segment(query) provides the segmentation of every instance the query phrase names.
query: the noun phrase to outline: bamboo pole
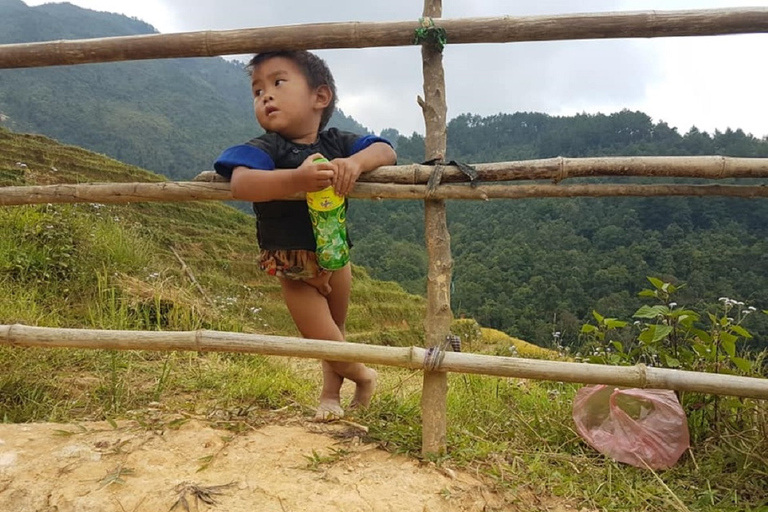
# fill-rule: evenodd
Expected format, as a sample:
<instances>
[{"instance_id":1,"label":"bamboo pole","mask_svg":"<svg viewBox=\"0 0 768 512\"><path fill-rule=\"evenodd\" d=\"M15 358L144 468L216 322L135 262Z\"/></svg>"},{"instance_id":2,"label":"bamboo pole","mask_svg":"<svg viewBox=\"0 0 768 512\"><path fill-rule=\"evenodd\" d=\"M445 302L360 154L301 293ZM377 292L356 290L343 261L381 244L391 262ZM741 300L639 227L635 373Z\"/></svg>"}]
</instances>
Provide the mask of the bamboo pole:
<instances>
[{"instance_id":1,"label":"bamboo pole","mask_svg":"<svg viewBox=\"0 0 768 512\"><path fill-rule=\"evenodd\" d=\"M593 184L571 185L534 184L516 185L482 185L475 187L465 184L453 184L441 185L429 193L426 185L408 185L365 183L358 183L348 197L359 199L403 199L422 200L428 197L432 200L467 200L518 199L552 197L663 197L670 196L762 198L768 197L768 185L693 185L671 184ZM233 199L227 183L177 182L173 183L94 184L0 187L0 206L11 206L54 203L62 204L87 203L121 204L143 202L171 202ZM304 200L303 195L297 194L285 199Z\"/></svg>"},{"instance_id":2,"label":"bamboo pole","mask_svg":"<svg viewBox=\"0 0 768 512\"><path fill-rule=\"evenodd\" d=\"M85 184L60 184L56 185L0 187L0 206L55 203L93 203L120 204L142 202L170 202L204 200L232 200L229 183L179 182L151 183L107 183Z\"/></svg>"},{"instance_id":3,"label":"bamboo pole","mask_svg":"<svg viewBox=\"0 0 768 512\"><path fill-rule=\"evenodd\" d=\"M391 347L287 337L202 330L165 332L46 328L15 324L11 325L0 325L0 345L18 347L73 348L112 350L138 350L255 353L267 355L333 360L392 366L413 369L423 369L427 350L417 347ZM465 353L446 352L437 371L590 384L603 384L627 387L667 389L761 399L768 399L768 379L648 367L642 364L627 367L556 361L549 361Z\"/></svg>"},{"instance_id":4,"label":"bamboo pole","mask_svg":"<svg viewBox=\"0 0 768 512\"><path fill-rule=\"evenodd\" d=\"M643 197L691 196L696 197L714 196L748 198L768 198L768 185L745 186L737 185L687 185L665 184L629 185L607 184L561 185L542 184L520 185L487 185L472 187L466 184L456 184L442 185L430 194L425 185L403 185L359 184L349 196L355 198L380 199L420 199L425 198L463 200L520 199L551 197Z\"/></svg>"},{"instance_id":5,"label":"bamboo pole","mask_svg":"<svg viewBox=\"0 0 768 512\"><path fill-rule=\"evenodd\" d=\"M447 226L446 205L443 199L432 198L428 193L425 202L425 234L428 257L426 332L426 347L440 347L449 334L452 315L450 304L450 287L453 263L450 246L450 236ZM424 42L421 49L422 57L424 99L418 98L425 121L425 155L428 160L443 160L446 152L446 127L447 107L445 97L445 84L442 60L442 49L429 42ZM422 454L426 456L444 453L446 449L447 415L447 373L425 370L423 377L423 389L421 402L422 420ZM423 17L440 18L442 11L442 0L424 0Z\"/></svg>"},{"instance_id":6,"label":"bamboo pole","mask_svg":"<svg viewBox=\"0 0 768 512\"><path fill-rule=\"evenodd\" d=\"M217 31L204 31L169 34L158 34L4 45L0 46L0 68L20 68L150 59L231 55L278 50L407 46L413 44L414 30L419 26L415 20L390 22L340 22ZM493 43L587 39L671 37L737 34L768 32L768 8L746 7L727 9L590 13L517 17L511 16L436 20L436 24L446 30L451 44L468 43Z\"/></svg>"},{"instance_id":7,"label":"bamboo pole","mask_svg":"<svg viewBox=\"0 0 768 512\"><path fill-rule=\"evenodd\" d=\"M736 178L768 178L768 158L746 158L719 156L652 157L606 157L572 158L560 157L544 159L472 164L478 176L477 182L523 181L528 180L550 180L556 183L572 178L611 177L650 177L710 179L714 180ZM404 184L426 184L436 167L432 165L409 164L393 166L383 166L360 176L357 182ZM441 183L467 182L468 178L454 165L441 166L442 177ZM213 171L204 171L192 179L197 182L226 182L227 180Z\"/></svg>"},{"instance_id":8,"label":"bamboo pole","mask_svg":"<svg viewBox=\"0 0 768 512\"><path fill-rule=\"evenodd\" d=\"M479 182L517 181L528 180L551 180L555 183L572 178L609 177L651 177L717 179L738 178L768 178L768 158L745 158L717 156L673 157L606 157L572 158L560 157L545 159L471 164L477 172ZM382 167L362 175L358 181L365 182L408 184L426 184L435 166L412 164L408 165ZM455 166L449 165L444 168L441 182L465 182L469 179Z\"/></svg>"}]
</instances>

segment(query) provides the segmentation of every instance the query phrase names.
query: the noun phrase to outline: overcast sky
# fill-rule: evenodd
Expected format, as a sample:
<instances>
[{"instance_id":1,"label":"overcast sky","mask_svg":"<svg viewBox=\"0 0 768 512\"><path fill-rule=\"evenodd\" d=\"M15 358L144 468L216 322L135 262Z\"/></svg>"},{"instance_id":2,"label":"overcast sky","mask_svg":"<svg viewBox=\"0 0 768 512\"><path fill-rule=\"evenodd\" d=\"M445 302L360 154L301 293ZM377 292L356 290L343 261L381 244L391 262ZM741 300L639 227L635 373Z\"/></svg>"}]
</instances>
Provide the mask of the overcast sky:
<instances>
[{"instance_id":1,"label":"overcast sky","mask_svg":"<svg viewBox=\"0 0 768 512\"><path fill-rule=\"evenodd\" d=\"M501 112L534 111L558 115L581 113L610 113L625 109L646 111L655 121L665 121L685 134L692 126L708 131L740 128L759 137L768 136L768 66L764 65L768 49L768 34L652 39L456 45L447 45L444 55L449 119L468 112L485 116ZM321 1L167 0L69 0L74 4L91 9L120 13L144 20L163 33L258 27L318 22L417 20L424 2L409 0L370 2L358 0ZM333 70L339 90L339 105L343 111L376 132L391 126L406 134L424 131L423 119L415 99L423 91L419 47L317 51ZM768 0L550 0L444 0L443 18L588 12L700 9L738 7L768 7ZM43 0L24 0L29 6L51 2Z\"/></svg>"}]
</instances>

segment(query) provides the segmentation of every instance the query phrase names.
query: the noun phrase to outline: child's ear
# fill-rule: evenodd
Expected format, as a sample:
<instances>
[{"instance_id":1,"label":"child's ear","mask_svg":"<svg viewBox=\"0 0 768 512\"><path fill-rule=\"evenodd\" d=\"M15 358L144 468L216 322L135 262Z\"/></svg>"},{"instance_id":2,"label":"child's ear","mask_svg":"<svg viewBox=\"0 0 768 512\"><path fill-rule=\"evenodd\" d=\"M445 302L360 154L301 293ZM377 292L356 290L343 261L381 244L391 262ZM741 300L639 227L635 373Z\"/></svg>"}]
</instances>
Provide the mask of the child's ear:
<instances>
[{"instance_id":1,"label":"child's ear","mask_svg":"<svg viewBox=\"0 0 768 512\"><path fill-rule=\"evenodd\" d=\"M316 106L322 109L328 106L331 102L333 98L333 93L328 85L322 85L317 88L315 92L316 96Z\"/></svg>"}]
</instances>

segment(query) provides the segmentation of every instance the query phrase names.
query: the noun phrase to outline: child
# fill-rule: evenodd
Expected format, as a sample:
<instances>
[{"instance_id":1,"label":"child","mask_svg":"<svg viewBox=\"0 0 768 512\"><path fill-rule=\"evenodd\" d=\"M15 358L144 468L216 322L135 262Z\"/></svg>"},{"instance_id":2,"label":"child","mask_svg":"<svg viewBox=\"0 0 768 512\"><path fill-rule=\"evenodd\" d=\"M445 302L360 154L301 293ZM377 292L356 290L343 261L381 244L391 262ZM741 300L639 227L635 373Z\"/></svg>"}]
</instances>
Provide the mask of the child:
<instances>
[{"instance_id":1,"label":"child","mask_svg":"<svg viewBox=\"0 0 768 512\"><path fill-rule=\"evenodd\" d=\"M305 51L282 51L258 54L249 63L256 118L267 133L246 143L225 150L214 164L215 171L231 180L233 198L252 201L257 220L257 238L261 251L259 257L260 268L279 279L286 304L298 329L304 338L343 341L351 286L351 269L349 264L339 270L329 271L319 267L315 254L316 244L305 200L282 200L295 193L318 191L333 185L338 195L347 196L360 174L396 162L396 155L388 141L374 136L359 136L333 128L322 131L335 109L336 99L335 82L325 62L315 55ZM322 361L323 385L315 419L321 421L343 416L340 400L340 390L345 377L357 384L351 407L369 405L376 383L377 372L360 363ZM329 162L315 163L315 158L326 157Z\"/></svg>"}]
</instances>

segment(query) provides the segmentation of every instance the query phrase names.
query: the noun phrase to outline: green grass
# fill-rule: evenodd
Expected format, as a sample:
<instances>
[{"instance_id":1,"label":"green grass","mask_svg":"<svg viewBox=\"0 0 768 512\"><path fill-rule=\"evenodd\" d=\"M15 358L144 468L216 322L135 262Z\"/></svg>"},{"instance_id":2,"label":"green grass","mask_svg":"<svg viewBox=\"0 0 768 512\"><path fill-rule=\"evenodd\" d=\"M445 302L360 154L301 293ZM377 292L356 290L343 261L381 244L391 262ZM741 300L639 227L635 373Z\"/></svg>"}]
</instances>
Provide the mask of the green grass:
<instances>
[{"instance_id":1,"label":"green grass","mask_svg":"<svg viewBox=\"0 0 768 512\"><path fill-rule=\"evenodd\" d=\"M503 488L518 496L554 494L572 502L575 508L587 507L591 510L661 511L676 510L707 511L763 511L768 504L768 460L764 454L768 444L765 434L768 406L758 401L745 401L748 412L756 421L745 423L737 430L732 423L722 422L720 432L711 431L707 441L696 444L672 469L655 473L615 462L597 453L583 442L573 428L571 404L578 385L523 381L482 376L451 374L449 378L448 417L448 455L435 461L439 464L462 467L485 474ZM385 386L360 421L370 426L370 438L395 451L419 457L421 436L418 391L421 379L417 377L406 392L398 386Z\"/></svg>"},{"instance_id":2,"label":"green grass","mask_svg":"<svg viewBox=\"0 0 768 512\"><path fill-rule=\"evenodd\" d=\"M256 270L253 219L224 204L212 203L147 203L127 205L46 205L0 208L0 323L59 327L146 330L215 330L298 336L274 280ZM702 410L690 413L694 446L673 469L656 473L615 463L586 446L572 428L571 405L576 385L453 374L449 376L447 455L432 461L442 466L467 468L492 480L509 498L531 506L531 496L556 495L572 504L573 509L645 511L768 511L768 406L756 401L721 402L723 414L717 423ZM315 362L244 354L20 348L0 346L0 421L12 423L39 421L68 422L133 418L153 429L157 426L149 411L159 406L169 413L209 418L215 426L237 432L266 422L265 410L285 409L305 412L315 404L320 372ZM161 181L161 177L81 149L59 145L43 137L16 134L0 129L0 186L96 181ZM372 280L363 268L353 267L354 281L348 326L349 341L399 346L423 345L424 298L405 293L397 284ZM421 372L380 367L381 384L370 408L351 417L369 426L369 439L392 451L420 457L421 432L420 409ZM469 319L454 324L469 351L507 354L512 345L524 356L552 358L556 355L489 329L482 330ZM309 469L333 462L344 454L313 454L307 457ZM201 285L202 295L171 251L175 249Z\"/></svg>"}]
</instances>

